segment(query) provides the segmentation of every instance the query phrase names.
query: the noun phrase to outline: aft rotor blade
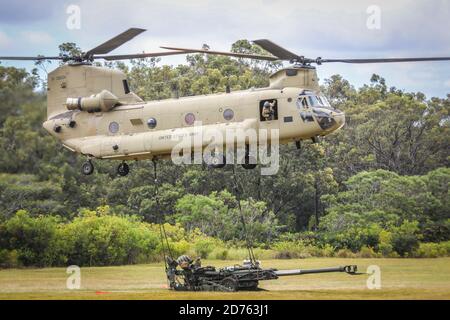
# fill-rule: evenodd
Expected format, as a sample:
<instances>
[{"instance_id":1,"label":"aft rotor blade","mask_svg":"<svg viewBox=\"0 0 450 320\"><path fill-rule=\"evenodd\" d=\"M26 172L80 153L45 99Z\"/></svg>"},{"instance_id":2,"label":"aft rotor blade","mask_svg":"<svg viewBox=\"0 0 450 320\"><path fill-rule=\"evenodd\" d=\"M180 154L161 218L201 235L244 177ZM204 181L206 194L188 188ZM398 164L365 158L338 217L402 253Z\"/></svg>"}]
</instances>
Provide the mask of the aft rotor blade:
<instances>
[{"instance_id":1,"label":"aft rotor blade","mask_svg":"<svg viewBox=\"0 0 450 320\"><path fill-rule=\"evenodd\" d=\"M254 40L253 42L272 54L282 60L298 60L303 58L298 55L282 47L267 39L262 39L258 40Z\"/></svg>"},{"instance_id":2,"label":"aft rotor blade","mask_svg":"<svg viewBox=\"0 0 450 320\"><path fill-rule=\"evenodd\" d=\"M188 52L180 51L168 51L164 52L147 53L133 54L113 55L97 56L93 56L93 59L97 59L114 60L136 59L152 57L156 57L174 55L186 54Z\"/></svg>"},{"instance_id":3,"label":"aft rotor blade","mask_svg":"<svg viewBox=\"0 0 450 320\"><path fill-rule=\"evenodd\" d=\"M64 57L56 56L51 57L39 56L29 57L11 56L0 56L0 60L41 60L62 60L66 59Z\"/></svg>"},{"instance_id":4,"label":"aft rotor blade","mask_svg":"<svg viewBox=\"0 0 450 320\"><path fill-rule=\"evenodd\" d=\"M146 30L138 28L131 28L126 31L120 34L98 46L86 52L85 56L89 57L95 54L106 54L110 52L133 38Z\"/></svg>"},{"instance_id":5,"label":"aft rotor blade","mask_svg":"<svg viewBox=\"0 0 450 320\"><path fill-rule=\"evenodd\" d=\"M166 49L173 50L177 50L181 51L185 53L202 53L218 55L222 55L235 57L244 58L255 59L272 61L279 60L277 57L264 55L250 54L241 53L227 52L218 51L202 49L196 49L180 48L161 46L161 48Z\"/></svg>"},{"instance_id":6,"label":"aft rotor blade","mask_svg":"<svg viewBox=\"0 0 450 320\"><path fill-rule=\"evenodd\" d=\"M359 64L368 63L382 63L405 62L410 62L433 61L449 61L450 57L419 57L417 58L386 58L364 59L322 59L318 58L317 62L321 63L330 62L353 63Z\"/></svg>"}]
</instances>

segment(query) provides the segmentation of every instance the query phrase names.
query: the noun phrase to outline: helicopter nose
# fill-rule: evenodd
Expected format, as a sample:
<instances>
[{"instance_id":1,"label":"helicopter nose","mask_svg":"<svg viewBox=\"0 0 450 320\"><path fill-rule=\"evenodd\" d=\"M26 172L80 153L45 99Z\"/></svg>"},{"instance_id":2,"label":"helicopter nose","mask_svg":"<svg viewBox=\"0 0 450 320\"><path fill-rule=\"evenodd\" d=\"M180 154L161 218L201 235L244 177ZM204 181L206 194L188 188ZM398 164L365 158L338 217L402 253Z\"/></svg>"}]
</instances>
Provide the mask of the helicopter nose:
<instances>
[{"instance_id":1,"label":"helicopter nose","mask_svg":"<svg viewBox=\"0 0 450 320\"><path fill-rule=\"evenodd\" d=\"M341 113L335 115L334 118L338 127L336 128L338 129L344 126L345 122L345 115L342 111Z\"/></svg>"}]
</instances>

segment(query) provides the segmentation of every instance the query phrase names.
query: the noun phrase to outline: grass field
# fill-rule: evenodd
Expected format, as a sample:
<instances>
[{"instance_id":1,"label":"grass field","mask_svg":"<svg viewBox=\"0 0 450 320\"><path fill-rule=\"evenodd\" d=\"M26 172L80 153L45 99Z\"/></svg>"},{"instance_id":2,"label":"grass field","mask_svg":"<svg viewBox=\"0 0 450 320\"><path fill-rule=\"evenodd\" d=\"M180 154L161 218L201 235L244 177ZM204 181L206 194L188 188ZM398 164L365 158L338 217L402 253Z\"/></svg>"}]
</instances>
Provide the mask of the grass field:
<instances>
[{"instance_id":1,"label":"grass field","mask_svg":"<svg viewBox=\"0 0 450 320\"><path fill-rule=\"evenodd\" d=\"M66 282L68 275L65 268L23 269L14 269L0 270L0 299L201 299L364 299L450 299L450 258L424 259L349 259L327 258L311 258L300 260L265 260L262 267L283 269L296 268L309 268L353 264L357 264L360 271L365 272L369 265L378 265L381 269L381 289L366 289L367 275L357 275L353 276L342 273L322 274L284 277L277 280L261 282L262 291L229 293L211 292L174 292L168 290L162 264L156 264L110 267L81 268L81 290L66 290ZM203 261L204 265L226 266L231 265L237 261Z\"/></svg>"}]
</instances>

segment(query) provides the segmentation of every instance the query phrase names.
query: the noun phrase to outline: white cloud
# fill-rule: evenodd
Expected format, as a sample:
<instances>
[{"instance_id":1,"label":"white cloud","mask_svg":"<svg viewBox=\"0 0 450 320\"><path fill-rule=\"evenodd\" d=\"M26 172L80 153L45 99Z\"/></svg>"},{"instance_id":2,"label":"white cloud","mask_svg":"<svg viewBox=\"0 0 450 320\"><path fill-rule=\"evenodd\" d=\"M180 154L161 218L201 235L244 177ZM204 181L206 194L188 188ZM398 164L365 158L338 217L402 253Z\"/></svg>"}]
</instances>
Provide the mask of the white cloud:
<instances>
[{"instance_id":1,"label":"white cloud","mask_svg":"<svg viewBox=\"0 0 450 320\"><path fill-rule=\"evenodd\" d=\"M35 31L23 31L25 32L21 32L21 35L28 43L37 45L44 44L49 44L53 42L53 38L49 34L45 32Z\"/></svg>"},{"instance_id":2,"label":"white cloud","mask_svg":"<svg viewBox=\"0 0 450 320\"><path fill-rule=\"evenodd\" d=\"M444 83L445 86L449 88L450 88L450 78L448 81L447 79Z\"/></svg>"}]
</instances>

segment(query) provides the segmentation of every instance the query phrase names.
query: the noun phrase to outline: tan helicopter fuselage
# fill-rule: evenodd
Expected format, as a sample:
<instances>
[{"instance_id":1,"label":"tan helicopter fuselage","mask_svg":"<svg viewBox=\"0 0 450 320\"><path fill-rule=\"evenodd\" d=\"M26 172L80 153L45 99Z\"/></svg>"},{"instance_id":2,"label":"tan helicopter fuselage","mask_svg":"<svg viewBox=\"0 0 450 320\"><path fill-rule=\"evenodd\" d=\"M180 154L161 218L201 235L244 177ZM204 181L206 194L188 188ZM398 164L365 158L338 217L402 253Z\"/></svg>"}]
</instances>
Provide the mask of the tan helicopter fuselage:
<instances>
[{"instance_id":1,"label":"tan helicopter fuselage","mask_svg":"<svg viewBox=\"0 0 450 320\"><path fill-rule=\"evenodd\" d=\"M318 94L319 89L315 68L292 68L280 70L270 77L270 86L266 88L207 95L203 95L155 101L145 102L128 90L125 76L121 71L87 65L70 66L66 65L58 68L48 75L48 119L43 125L47 131L61 141L66 148L89 157L102 159L135 160L168 157L182 136L194 136L199 129L198 120L204 133L208 129L221 132L226 135L227 130L268 129L270 145L272 137L270 133L271 129L277 129L280 144L326 135L342 127L345 121L344 113L332 108L325 110L334 120L333 124L325 129L319 125L318 120L313 116L308 122L301 118L298 97L304 89L311 90ZM275 103L276 115L270 119L263 118L261 114L262 106L265 101ZM211 141L204 137L201 146L206 147ZM308 105L303 111L310 112ZM109 100L105 101L105 91Z\"/></svg>"}]
</instances>

